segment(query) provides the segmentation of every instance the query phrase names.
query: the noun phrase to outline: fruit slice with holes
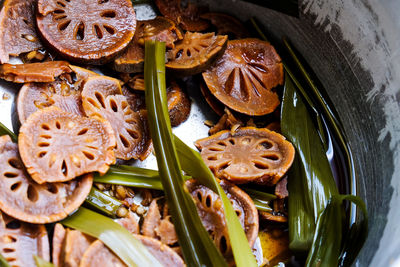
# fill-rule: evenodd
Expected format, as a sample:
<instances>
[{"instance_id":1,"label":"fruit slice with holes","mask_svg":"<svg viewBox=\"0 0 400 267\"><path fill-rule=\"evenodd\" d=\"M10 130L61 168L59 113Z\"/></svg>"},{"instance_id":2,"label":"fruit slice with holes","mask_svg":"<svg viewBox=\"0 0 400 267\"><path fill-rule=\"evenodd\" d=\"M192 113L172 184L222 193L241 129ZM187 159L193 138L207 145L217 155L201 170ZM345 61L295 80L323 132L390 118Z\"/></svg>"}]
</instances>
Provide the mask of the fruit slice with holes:
<instances>
[{"instance_id":1,"label":"fruit slice with holes","mask_svg":"<svg viewBox=\"0 0 400 267\"><path fill-rule=\"evenodd\" d=\"M145 122L141 117L139 112L135 112L131 109L126 97L121 94L121 87L118 80L112 78L102 77L91 77L85 83L82 91L83 107L87 116L102 118L110 122L115 134L117 144L115 150L115 154L117 158L126 160L142 158L142 156L148 154L150 143L150 139Z\"/></svg>"},{"instance_id":2,"label":"fruit slice with holes","mask_svg":"<svg viewBox=\"0 0 400 267\"><path fill-rule=\"evenodd\" d=\"M0 250L2 255L8 262L12 266L36 266L33 256L36 255L47 261L50 259L50 254L49 243L46 229L44 225L37 225L24 223L10 217L3 213L0 213Z\"/></svg>"},{"instance_id":3,"label":"fruit slice with holes","mask_svg":"<svg viewBox=\"0 0 400 267\"><path fill-rule=\"evenodd\" d=\"M9 64L4 64L0 66L0 78L9 81L16 83L43 82L53 82L56 78L62 74L67 73L73 72L69 66L68 62L62 61L48 61L50 62L19 64L15 65Z\"/></svg>"},{"instance_id":4,"label":"fruit slice with holes","mask_svg":"<svg viewBox=\"0 0 400 267\"><path fill-rule=\"evenodd\" d=\"M84 234L77 230L67 229L61 255L62 259L62 263L61 266L68 266L72 267L74 266L78 267L82 257L84 253L96 239L90 236Z\"/></svg>"},{"instance_id":5,"label":"fruit slice with holes","mask_svg":"<svg viewBox=\"0 0 400 267\"><path fill-rule=\"evenodd\" d=\"M206 30L209 26L208 21L199 17L202 12L202 8L193 3L189 2L186 8L183 8L181 4L181 0L156 0L155 3L159 10L161 14L170 19L174 21L183 29L187 31L202 31Z\"/></svg>"},{"instance_id":6,"label":"fruit slice with holes","mask_svg":"<svg viewBox=\"0 0 400 267\"><path fill-rule=\"evenodd\" d=\"M228 231L226 226L224 213L223 204L219 196L214 192L208 188L198 183L194 180L190 180L186 182L188 190L194 199L202 222L217 247L226 259L232 259L233 255L231 246L230 244ZM252 247L258 235L259 223L257 210L252 200L246 193L236 186L226 181L221 180L220 184L230 199L234 209L237 214L241 224L245 231L245 233L251 247Z\"/></svg>"},{"instance_id":7,"label":"fruit slice with holes","mask_svg":"<svg viewBox=\"0 0 400 267\"><path fill-rule=\"evenodd\" d=\"M99 75L98 74L82 68L71 66L75 74L74 80L71 75L62 75L55 80L57 81L50 83L27 83L20 89L17 100L17 110L19 119L21 123L25 122L29 115L40 109L52 106L56 106L65 111L79 115L84 115L81 98L81 83L88 77Z\"/></svg>"},{"instance_id":8,"label":"fruit slice with holes","mask_svg":"<svg viewBox=\"0 0 400 267\"><path fill-rule=\"evenodd\" d=\"M209 20L213 26L215 26L218 35L228 35L230 40L248 38L249 34L245 26L237 19L227 14L221 13L206 13L201 15L201 18Z\"/></svg>"},{"instance_id":9,"label":"fruit slice with holes","mask_svg":"<svg viewBox=\"0 0 400 267\"><path fill-rule=\"evenodd\" d=\"M62 182L71 180L86 173L97 172L103 174L107 172L110 164L115 162L114 148L116 143L114 133L110 124L106 121L99 118L88 118L65 112L56 107L49 107L38 111L29 116L20 129L19 142L19 149L22 160L26 167L28 172L35 181L40 184L47 182Z\"/></svg>"},{"instance_id":10,"label":"fruit slice with holes","mask_svg":"<svg viewBox=\"0 0 400 267\"><path fill-rule=\"evenodd\" d=\"M128 266L123 262L110 250L99 240L97 240L86 250L82 258L80 265L82 267L96 267L101 266L105 267L124 266ZM185 265L181 257L169 247L163 244L159 241L152 238L147 237L140 235L134 235L134 237L138 239L161 264L166 267L172 267L185 266Z\"/></svg>"},{"instance_id":11,"label":"fruit slice with holes","mask_svg":"<svg viewBox=\"0 0 400 267\"><path fill-rule=\"evenodd\" d=\"M21 54L36 50L42 47L35 30L34 13L36 0L7 0L3 2L3 7L0 13L0 64L8 63L11 56L17 56Z\"/></svg>"},{"instance_id":12,"label":"fruit slice with holes","mask_svg":"<svg viewBox=\"0 0 400 267\"><path fill-rule=\"evenodd\" d=\"M165 42L167 48L175 48L175 42L182 39L182 34L173 21L163 17L156 17L154 20L140 21L139 20L133 41L129 45L127 49L114 61L114 70L125 73L135 73L143 71L144 63L144 44L146 40L154 40Z\"/></svg>"},{"instance_id":13,"label":"fruit slice with holes","mask_svg":"<svg viewBox=\"0 0 400 267\"><path fill-rule=\"evenodd\" d=\"M254 182L267 185L275 185L290 167L293 161L295 153L294 147L290 142L286 141L284 136L266 129L260 129L252 127L240 128L233 133L230 131L222 131L212 136L199 140L195 143L196 147L201 151L201 155L206 164L218 178L223 178L239 184L243 183Z\"/></svg>"},{"instance_id":14,"label":"fruit slice with holes","mask_svg":"<svg viewBox=\"0 0 400 267\"><path fill-rule=\"evenodd\" d=\"M214 96L224 104L234 110L249 115L263 115L268 114L274 111L280 103L278 96L274 88L279 85L283 84L283 66L279 56L271 44L257 39L243 39L241 40L229 41L224 54L221 58L217 60L213 66L203 73L203 77L209 89Z\"/></svg>"},{"instance_id":15,"label":"fruit slice with holes","mask_svg":"<svg viewBox=\"0 0 400 267\"><path fill-rule=\"evenodd\" d=\"M166 67L174 71L180 75L185 76L193 75L201 72L208 68L218 57L222 55L226 47L228 37L225 35L216 35L213 33L186 32L183 40L177 43L175 48L167 53L168 63L167 61Z\"/></svg>"},{"instance_id":16,"label":"fruit slice with holes","mask_svg":"<svg viewBox=\"0 0 400 267\"><path fill-rule=\"evenodd\" d=\"M36 18L38 30L46 43L57 52L68 59L75 62L93 64L103 64L110 61L120 53L127 46L134 36L136 25L136 19L131 0L84 1L80 0L38 0L38 10Z\"/></svg>"},{"instance_id":17,"label":"fruit slice with holes","mask_svg":"<svg viewBox=\"0 0 400 267\"><path fill-rule=\"evenodd\" d=\"M39 185L30 178L26 173L19 155L17 144L12 143L11 139L7 136L2 136L0 139L0 190L0 209L9 215L20 220L32 223L51 223L63 219L78 208L83 202L90 191L93 179L91 174L70 182L64 183L55 183Z\"/></svg>"}]
</instances>

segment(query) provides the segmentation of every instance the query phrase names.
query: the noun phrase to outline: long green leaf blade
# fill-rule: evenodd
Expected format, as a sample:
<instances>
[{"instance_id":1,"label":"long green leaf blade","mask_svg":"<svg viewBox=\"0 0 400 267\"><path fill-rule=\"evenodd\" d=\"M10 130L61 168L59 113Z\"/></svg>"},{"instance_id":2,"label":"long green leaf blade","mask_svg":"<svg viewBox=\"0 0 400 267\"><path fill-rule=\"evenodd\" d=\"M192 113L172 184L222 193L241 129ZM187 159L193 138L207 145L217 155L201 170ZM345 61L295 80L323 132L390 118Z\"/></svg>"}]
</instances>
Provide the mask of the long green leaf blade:
<instances>
[{"instance_id":1,"label":"long green leaf blade","mask_svg":"<svg viewBox=\"0 0 400 267\"><path fill-rule=\"evenodd\" d=\"M17 143L18 139L17 135L10 130L3 124L0 121L0 136L7 135L9 135L11 138L13 142Z\"/></svg>"},{"instance_id":2,"label":"long green leaf blade","mask_svg":"<svg viewBox=\"0 0 400 267\"><path fill-rule=\"evenodd\" d=\"M36 255L33 256L37 267L56 267L53 264L47 261L46 261L40 257Z\"/></svg>"},{"instance_id":3,"label":"long green leaf blade","mask_svg":"<svg viewBox=\"0 0 400 267\"><path fill-rule=\"evenodd\" d=\"M0 266L3 267L11 267L7 260L3 257L1 253L0 254Z\"/></svg>"},{"instance_id":4,"label":"long green leaf blade","mask_svg":"<svg viewBox=\"0 0 400 267\"><path fill-rule=\"evenodd\" d=\"M231 244L236 266L240 267L251 266L257 266L257 263L249 245L247 238L238 218L229 199L226 194L202 159L199 153L189 147L177 137L174 138L180 162L184 171L197 179L201 183L216 192L221 198L223 203L227 228L228 228L229 237Z\"/></svg>"},{"instance_id":5,"label":"long green leaf blade","mask_svg":"<svg viewBox=\"0 0 400 267\"><path fill-rule=\"evenodd\" d=\"M68 227L76 229L82 232L99 239L123 261L129 266L162 266L156 258L148 251L146 247L127 230L123 227L109 218L82 207L79 210L69 217L60 222Z\"/></svg>"},{"instance_id":6,"label":"long green leaf blade","mask_svg":"<svg viewBox=\"0 0 400 267\"><path fill-rule=\"evenodd\" d=\"M92 208L94 208L104 214L114 218L117 217L117 212L120 207L123 206L122 202L100 191L93 187L92 188L90 192L85 201L87 205L88 205Z\"/></svg>"},{"instance_id":7,"label":"long green leaf blade","mask_svg":"<svg viewBox=\"0 0 400 267\"><path fill-rule=\"evenodd\" d=\"M184 190L184 180L173 140L167 105L165 74L165 43L151 41L147 41L145 45L145 82L146 106L148 110L148 116L151 135L157 160L158 167L164 189L183 255L188 266L226 266L226 262L214 244L201 222L194 201L188 192Z\"/></svg>"}]
</instances>

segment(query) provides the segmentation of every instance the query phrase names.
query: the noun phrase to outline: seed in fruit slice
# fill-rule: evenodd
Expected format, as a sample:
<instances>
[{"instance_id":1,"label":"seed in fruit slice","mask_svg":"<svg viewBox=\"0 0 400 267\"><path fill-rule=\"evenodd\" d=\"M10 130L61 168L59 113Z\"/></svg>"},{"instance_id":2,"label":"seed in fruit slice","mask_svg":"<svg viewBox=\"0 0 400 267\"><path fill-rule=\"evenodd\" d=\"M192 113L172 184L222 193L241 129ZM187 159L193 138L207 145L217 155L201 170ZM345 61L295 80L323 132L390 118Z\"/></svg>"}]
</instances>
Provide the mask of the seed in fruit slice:
<instances>
[{"instance_id":1,"label":"seed in fruit slice","mask_svg":"<svg viewBox=\"0 0 400 267\"><path fill-rule=\"evenodd\" d=\"M72 71L69 66L68 62L62 61L48 61L50 62L19 64L15 65L9 64L4 64L0 66L0 78L9 81L16 83L43 82L53 82L56 78L62 74L67 73L71 73Z\"/></svg>"},{"instance_id":2,"label":"seed in fruit slice","mask_svg":"<svg viewBox=\"0 0 400 267\"><path fill-rule=\"evenodd\" d=\"M183 40L177 43L174 49L173 49L167 53L168 60L166 67L176 72L181 75L186 76L193 75L201 72L208 68L225 50L228 38L226 35L221 36L210 33L186 32Z\"/></svg>"},{"instance_id":3,"label":"seed in fruit slice","mask_svg":"<svg viewBox=\"0 0 400 267\"><path fill-rule=\"evenodd\" d=\"M252 182L271 186L277 183L290 167L293 161L295 153L293 145L289 142L285 140L284 136L266 129L260 129L252 127L240 128L233 133L230 131L222 131L212 136L197 141L195 145L201 151L201 155L206 164L218 178L225 179L237 184Z\"/></svg>"},{"instance_id":4,"label":"seed in fruit slice","mask_svg":"<svg viewBox=\"0 0 400 267\"><path fill-rule=\"evenodd\" d=\"M127 49L117 58L114 61L114 70L125 73L135 73L143 71L144 61L144 44L146 40L154 40L165 42L167 48L175 48L175 41L183 39L182 34L173 21L163 17L156 17L154 20L140 21L139 20L133 41L129 44Z\"/></svg>"},{"instance_id":5,"label":"seed in fruit slice","mask_svg":"<svg viewBox=\"0 0 400 267\"><path fill-rule=\"evenodd\" d=\"M22 160L26 167L28 172L35 181L40 184L47 182L62 182L71 180L83 174L97 171L101 174L106 173L109 168L109 165L115 162L114 148L116 143L114 133L109 122L99 118L88 118L65 112L56 107L49 107L38 111L29 116L20 129L19 142L19 149Z\"/></svg>"},{"instance_id":6,"label":"seed in fruit slice","mask_svg":"<svg viewBox=\"0 0 400 267\"><path fill-rule=\"evenodd\" d=\"M78 0L38 0L38 10L36 18L38 30L46 43L57 52L68 59L75 62L93 64L103 64L111 60L119 54L127 46L134 36L136 25L136 19L131 0L86 1Z\"/></svg>"},{"instance_id":7,"label":"seed in fruit slice","mask_svg":"<svg viewBox=\"0 0 400 267\"><path fill-rule=\"evenodd\" d=\"M27 83L20 89L17 100L17 110L19 119L21 123L25 122L29 115L40 109L52 106L56 106L65 111L79 115L84 115L81 98L81 85L82 81L91 76L97 76L98 74L82 68L71 66L75 74L74 79L70 74L62 75L53 82L51 83Z\"/></svg>"},{"instance_id":8,"label":"seed in fruit slice","mask_svg":"<svg viewBox=\"0 0 400 267\"><path fill-rule=\"evenodd\" d=\"M193 3L189 2L186 8L183 8L181 4L181 0L156 0L155 3L159 10L161 14L170 19L176 22L182 28L187 31L202 31L206 30L209 26L208 21L201 18L200 16L203 12L205 8L200 7Z\"/></svg>"},{"instance_id":9,"label":"seed in fruit slice","mask_svg":"<svg viewBox=\"0 0 400 267\"><path fill-rule=\"evenodd\" d=\"M264 115L273 112L280 103L278 95L273 88L279 85L283 84L283 66L279 56L271 44L257 39L243 39L241 40L229 41L227 48L223 56L216 61L214 65L203 73L203 77L209 89L213 95L225 105L234 110L251 116L258 115Z\"/></svg>"},{"instance_id":10,"label":"seed in fruit slice","mask_svg":"<svg viewBox=\"0 0 400 267\"><path fill-rule=\"evenodd\" d=\"M80 266L91 267L99 267L97 266L107 267L122 266L128 266L123 262L110 250L99 240L97 240L86 250L83 256L81 261ZM140 235L134 235L134 237L138 239L161 264L166 267L172 267L185 266L185 265L181 257L169 247L154 239Z\"/></svg>"},{"instance_id":11,"label":"seed in fruit slice","mask_svg":"<svg viewBox=\"0 0 400 267\"><path fill-rule=\"evenodd\" d=\"M49 223L61 220L77 209L83 202L90 191L93 179L91 175L87 175L83 177L67 183L55 183L39 185L28 176L19 155L17 144L12 143L11 139L7 135L0 137L0 190L3 194L0 194L0 210L17 219L32 223Z\"/></svg>"},{"instance_id":12,"label":"seed in fruit slice","mask_svg":"<svg viewBox=\"0 0 400 267\"><path fill-rule=\"evenodd\" d=\"M0 248L1 254L8 262L12 266L36 266L33 256L37 255L45 260L49 261L50 255L49 243L46 229L44 225L35 225L22 222L10 217L5 214L0 212Z\"/></svg>"},{"instance_id":13,"label":"seed in fruit slice","mask_svg":"<svg viewBox=\"0 0 400 267\"><path fill-rule=\"evenodd\" d=\"M210 234L215 244L225 258L230 259L233 257L228 231L226 225L222 201L218 195L208 188L198 183L194 180L190 180L186 182L188 190L194 199L202 222L206 229ZM252 200L246 193L236 186L226 181L222 181L219 183L230 199L234 209L240 221L250 245L252 247L257 237L259 228L258 213L256 208Z\"/></svg>"},{"instance_id":14,"label":"seed in fruit slice","mask_svg":"<svg viewBox=\"0 0 400 267\"><path fill-rule=\"evenodd\" d=\"M227 14L221 13L205 13L200 16L201 18L209 20L214 27L218 30L216 31L218 35L228 35L231 40L237 39L241 39L245 38L249 36L249 34L245 26L237 19Z\"/></svg>"},{"instance_id":15,"label":"seed in fruit slice","mask_svg":"<svg viewBox=\"0 0 400 267\"><path fill-rule=\"evenodd\" d=\"M115 79L104 77L90 77L85 83L82 91L83 107L87 116L95 117L99 117L109 121L114 131L117 142L115 153L116 157L125 160L142 158L145 154L147 156L150 145L150 139L144 119L141 117L139 112L135 112L131 109L126 97L121 94L121 87L119 81Z\"/></svg>"},{"instance_id":16,"label":"seed in fruit slice","mask_svg":"<svg viewBox=\"0 0 400 267\"><path fill-rule=\"evenodd\" d=\"M9 63L9 56L17 56L23 53L26 53L41 48L42 46L36 34L34 20L35 0L3 0L3 6L0 13L0 64Z\"/></svg>"}]
</instances>

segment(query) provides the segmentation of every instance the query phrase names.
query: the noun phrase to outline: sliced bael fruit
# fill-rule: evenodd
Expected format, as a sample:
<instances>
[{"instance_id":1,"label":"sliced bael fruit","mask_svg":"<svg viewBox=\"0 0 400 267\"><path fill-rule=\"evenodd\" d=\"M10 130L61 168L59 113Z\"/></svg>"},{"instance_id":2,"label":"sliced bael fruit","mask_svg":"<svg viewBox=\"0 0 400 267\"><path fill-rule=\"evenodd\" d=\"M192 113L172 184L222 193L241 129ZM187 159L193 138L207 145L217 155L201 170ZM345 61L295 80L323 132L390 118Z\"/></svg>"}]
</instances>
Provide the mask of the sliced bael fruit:
<instances>
[{"instance_id":1,"label":"sliced bael fruit","mask_svg":"<svg viewBox=\"0 0 400 267\"><path fill-rule=\"evenodd\" d=\"M63 259L62 266L78 267L80 263L81 259L85 252L96 239L92 237L86 235L77 230L67 229L62 251L61 255Z\"/></svg>"},{"instance_id":2,"label":"sliced bael fruit","mask_svg":"<svg viewBox=\"0 0 400 267\"><path fill-rule=\"evenodd\" d=\"M230 180L232 182L239 184L251 182L268 185L274 185L280 180L290 167L294 159L295 151L293 146L290 142L286 141L284 136L266 129L261 129L252 127L238 128L233 134L232 131L222 131L212 136L196 141L195 145L201 151L201 155L206 164L218 178Z\"/></svg>"},{"instance_id":3,"label":"sliced bael fruit","mask_svg":"<svg viewBox=\"0 0 400 267\"><path fill-rule=\"evenodd\" d=\"M127 49L114 61L114 70L125 73L135 73L143 71L144 57L144 42L147 40L154 40L165 42L167 48L175 48L175 42L182 39L182 34L173 21L163 17L156 17L154 20L140 21L139 20L133 41L129 45Z\"/></svg>"},{"instance_id":4,"label":"sliced bael fruit","mask_svg":"<svg viewBox=\"0 0 400 267\"><path fill-rule=\"evenodd\" d=\"M168 52L167 55L168 61L166 65L167 68L176 72L180 75L185 76L193 75L201 72L208 68L225 50L228 39L227 35L216 35L213 33L186 32L184 38L176 44L175 48Z\"/></svg>"},{"instance_id":5,"label":"sliced bael fruit","mask_svg":"<svg viewBox=\"0 0 400 267\"><path fill-rule=\"evenodd\" d=\"M194 199L202 222L206 229L210 234L216 245L225 258L229 259L233 257L228 231L226 226L222 200L220 198L215 192L204 186L195 182L195 180L190 180L186 182L186 184L188 190ZM252 200L246 193L236 186L226 181L220 181L221 186L227 194L231 201L234 209L245 231L245 232L251 248L252 247L257 237L259 227L259 223L257 210Z\"/></svg>"},{"instance_id":6,"label":"sliced bael fruit","mask_svg":"<svg viewBox=\"0 0 400 267\"><path fill-rule=\"evenodd\" d=\"M171 125L174 127L180 125L182 122L186 121L190 114L191 107L191 103L189 97L179 85L174 81L170 81L170 85L167 89L167 100L169 115L171 121Z\"/></svg>"},{"instance_id":7,"label":"sliced bael fruit","mask_svg":"<svg viewBox=\"0 0 400 267\"><path fill-rule=\"evenodd\" d=\"M148 155L150 144L150 137L144 119L141 117L139 112L135 112L131 109L126 97L121 94L121 87L118 80L111 78L98 76L87 79L83 87L82 94L83 107L87 116L95 117L99 117L109 121L114 131L117 143L115 150L116 157L125 160L142 158Z\"/></svg>"},{"instance_id":8,"label":"sliced bael fruit","mask_svg":"<svg viewBox=\"0 0 400 267\"><path fill-rule=\"evenodd\" d=\"M215 26L217 31L216 31L218 35L228 35L230 40L238 39L242 39L247 37L250 35L249 34L245 26L237 19L227 14L221 13L205 13L200 16L201 18L209 20L213 26Z\"/></svg>"},{"instance_id":9,"label":"sliced bael fruit","mask_svg":"<svg viewBox=\"0 0 400 267\"><path fill-rule=\"evenodd\" d=\"M115 163L114 147L116 143L114 133L110 124L106 121L99 118L88 118L65 112L56 107L49 107L38 111L30 115L21 128L18 143L22 160L32 178L39 184L69 181L86 173L97 172L103 174L107 172L110 164Z\"/></svg>"},{"instance_id":10,"label":"sliced bael fruit","mask_svg":"<svg viewBox=\"0 0 400 267\"><path fill-rule=\"evenodd\" d=\"M120 77L123 82L130 88L137 91L145 91L144 80L144 75L143 73L137 74L124 73L120 73Z\"/></svg>"},{"instance_id":11,"label":"sliced bael fruit","mask_svg":"<svg viewBox=\"0 0 400 267\"><path fill-rule=\"evenodd\" d=\"M7 0L3 2L3 7L0 13L0 64L9 63L9 56L17 56L23 53L26 53L41 48L42 46L36 34L34 19L34 13L36 0Z\"/></svg>"},{"instance_id":12,"label":"sliced bael fruit","mask_svg":"<svg viewBox=\"0 0 400 267\"><path fill-rule=\"evenodd\" d=\"M244 39L240 40L229 41L227 48L223 56L216 61L214 65L203 73L203 77L209 89L213 95L225 105L234 110L251 116L258 115L264 115L273 112L280 103L278 95L273 89L277 86L283 84L283 66L280 58L272 45L267 42L256 39Z\"/></svg>"},{"instance_id":13,"label":"sliced bael fruit","mask_svg":"<svg viewBox=\"0 0 400 267\"><path fill-rule=\"evenodd\" d=\"M209 26L208 21L201 18L200 17L203 10L195 4L189 2L185 9L181 4L181 0L156 0L155 2L161 14L170 19L174 21L183 29L187 31L202 31L206 30Z\"/></svg>"},{"instance_id":14,"label":"sliced bael fruit","mask_svg":"<svg viewBox=\"0 0 400 267\"><path fill-rule=\"evenodd\" d=\"M81 83L87 78L93 76L97 76L98 74L85 69L74 66L70 66L74 71L75 75L73 78L70 74L60 76L53 83L27 83L20 89L17 100L17 110L19 119L22 124L31 114L40 109L52 106L56 106L65 111L79 115L84 115L81 98Z\"/></svg>"},{"instance_id":15,"label":"sliced bael fruit","mask_svg":"<svg viewBox=\"0 0 400 267\"><path fill-rule=\"evenodd\" d=\"M100 266L104 267L127 266L111 251L99 240L98 240L89 247L84 254L80 264L81 267L96 267ZM146 246L149 251L163 266L168 267L174 267L185 266L185 265L181 257L169 247L154 239L140 235L133 235Z\"/></svg>"},{"instance_id":16,"label":"sliced bael fruit","mask_svg":"<svg viewBox=\"0 0 400 267\"><path fill-rule=\"evenodd\" d=\"M127 88L127 86L122 86L122 95L124 95L129 104L131 109L136 112L140 111L145 109L145 104L144 93L142 92L133 91Z\"/></svg>"},{"instance_id":17,"label":"sliced bael fruit","mask_svg":"<svg viewBox=\"0 0 400 267\"><path fill-rule=\"evenodd\" d=\"M46 229L44 225L37 225L24 223L14 219L0 212L0 250L2 255L8 262L12 266L30 266L36 266L33 256L36 255L48 261L49 261L50 255L49 243Z\"/></svg>"},{"instance_id":18,"label":"sliced bael fruit","mask_svg":"<svg viewBox=\"0 0 400 267\"><path fill-rule=\"evenodd\" d=\"M49 223L61 220L77 209L83 202L90 191L93 179L92 175L87 175L83 177L67 183L56 183L39 185L30 178L26 173L19 155L17 144L12 143L11 139L7 135L0 137L0 190L3 194L0 194L0 210L17 219L32 223Z\"/></svg>"},{"instance_id":19,"label":"sliced bael fruit","mask_svg":"<svg viewBox=\"0 0 400 267\"><path fill-rule=\"evenodd\" d=\"M127 46L134 36L136 25L136 18L131 0L86 1L78 0L38 0L38 10L36 18L38 30L46 43L57 52L68 59L75 62L93 64L103 64L113 59Z\"/></svg>"},{"instance_id":20,"label":"sliced bael fruit","mask_svg":"<svg viewBox=\"0 0 400 267\"><path fill-rule=\"evenodd\" d=\"M62 266L62 256L61 254L64 241L66 235L66 231L62 224L58 223L57 223L54 228L52 244L52 263L56 266Z\"/></svg>"},{"instance_id":21,"label":"sliced bael fruit","mask_svg":"<svg viewBox=\"0 0 400 267\"><path fill-rule=\"evenodd\" d=\"M43 82L53 82L59 76L65 73L71 73L72 71L69 66L68 62L62 61L50 61L48 62L38 63L16 64L18 65L6 64L0 65L0 78L9 81L16 83Z\"/></svg>"}]
</instances>

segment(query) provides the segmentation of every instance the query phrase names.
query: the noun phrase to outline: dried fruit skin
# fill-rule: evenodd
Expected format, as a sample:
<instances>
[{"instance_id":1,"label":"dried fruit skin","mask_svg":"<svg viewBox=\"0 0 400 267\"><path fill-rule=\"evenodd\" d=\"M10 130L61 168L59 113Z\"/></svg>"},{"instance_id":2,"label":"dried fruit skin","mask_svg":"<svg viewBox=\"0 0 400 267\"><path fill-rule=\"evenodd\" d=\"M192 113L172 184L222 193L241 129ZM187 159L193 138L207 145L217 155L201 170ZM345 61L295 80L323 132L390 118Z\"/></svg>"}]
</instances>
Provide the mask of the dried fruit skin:
<instances>
[{"instance_id":1,"label":"dried fruit skin","mask_svg":"<svg viewBox=\"0 0 400 267\"><path fill-rule=\"evenodd\" d=\"M117 144L115 150L116 157L121 159L128 160L133 158L137 159L147 154L150 144L150 140L145 122L139 112L135 112L131 109L126 97L121 94L121 88L118 80L99 76L87 79L83 87L82 94L83 107L87 116L99 117L110 122L115 134Z\"/></svg>"},{"instance_id":2,"label":"dried fruit skin","mask_svg":"<svg viewBox=\"0 0 400 267\"><path fill-rule=\"evenodd\" d=\"M223 56L216 61L214 65L203 73L203 77L211 93L225 105L234 110L251 116L260 115L265 115L274 111L280 103L277 93L272 89L279 85L283 84L283 66L280 58L273 47L267 42L256 39L243 39L241 40L229 41L227 48Z\"/></svg>"},{"instance_id":3,"label":"dried fruit skin","mask_svg":"<svg viewBox=\"0 0 400 267\"><path fill-rule=\"evenodd\" d=\"M226 47L228 39L227 35L215 35L214 33L210 33L186 32L184 38L176 44L175 48L167 53L168 63L167 61L166 67L171 70L182 76L188 76L200 73L208 68L216 59L222 55Z\"/></svg>"},{"instance_id":4,"label":"dried fruit skin","mask_svg":"<svg viewBox=\"0 0 400 267\"><path fill-rule=\"evenodd\" d=\"M50 61L48 62L38 63L16 64L18 65L6 64L0 65L0 78L9 81L16 83L43 82L51 82L55 81L55 78L65 73L71 73L72 71L69 66L68 62L62 61Z\"/></svg>"},{"instance_id":5,"label":"dried fruit skin","mask_svg":"<svg viewBox=\"0 0 400 267\"><path fill-rule=\"evenodd\" d=\"M102 175L109 169L109 165L115 163L115 157L113 149L116 143L114 133L110 125L107 121L99 119L82 117L74 114L65 112L56 107L49 107L38 111L29 116L20 129L19 142L19 148L22 160L26 167L28 172L35 181L40 184L47 182L59 182L68 181L83 174L97 171Z\"/></svg>"},{"instance_id":6,"label":"dried fruit skin","mask_svg":"<svg viewBox=\"0 0 400 267\"><path fill-rule=\"evenodd\" d=\"M39 32L47 44L61 55L72 61L80 63L97 64L103 64L110 61L123 51L127 46L134 36L136 25L136 16L131 1L127 0L94 1L88 0L38 0L38 10L36 19Z\"/></svg>"},{"instance_id":7,"label":"dried fruit skin","mask_svg":"<svg viewBox=\"0 0 400 267\"><path fill-rule=\"evenodd\" d=\"M108 267L120 266L122 267L127 266L114 254L99 240L91 245L85 252L81 261L80 267L99 267L97 266ZM170 248L155 239L139 235L133 235L146 246L149 251L163 266L168 267L174 267L185 266L185 265L181 257Z\"/></svg>"},{"instance_id":8,"label":"dried fruit skin","mask_svg":"<svg viewBox=\"0 0 400 267\"><path fill-rule=\"evenodd\" d=\"M289 142L280 134L264 129L260 129L252 127L240 128L233 133L230 131L222 131L212 136L197 141L195 145L201 151L201 155L206 164L218 178L226 179L234 183L242 184L243 183L254 182L265 185L275 185L290 167L293 161L295 153L293 145Z\"/></svg>"},{"instance_id":9,"label":"dried fruit skin","mask_svg":"<svg viewBox=\"0 0 400 267\"><path fill-rule=\"evenodd\" d=\"M34 23L34 4L37 0L7 0L3 2L3 7L0 13L0 64L9 63L9 56L17 56L23 53L26 53L41 48L42 46L36 34Z\"/></svg>"},{"instance_id":10,"label":"dried fruit skin","mask_svg":"<svg viewBox=\"0 0 400 267\"><path fill-rule=\"evenodd\" d=\"M49 223L61 220L77 209L83 202L90 191L92 185L93 179L92 175L87 175L83 177L67 183L56 183L39 185L27 175L18 153L18 146L12 142L9 136L0 136L0 190L3 194L0 194L0 209L11 216L20 220L32 223Z\"/></svg>"},{"instance_id":11,"label":"dried fruit skin","mask_svg":"<svg viewBox=\"0 0 400 267\"><path fill-rule=\"evenodd\" d=\"M32 267L36 266L33 256L36 255L48 261L50 258L50 254L49 243L46 229L44 225L36 225L24 223L16 220L4 214L0 213L0 248L2 256L6 259L11 266L25 266Z\"/></svg>"}]
</instances>

